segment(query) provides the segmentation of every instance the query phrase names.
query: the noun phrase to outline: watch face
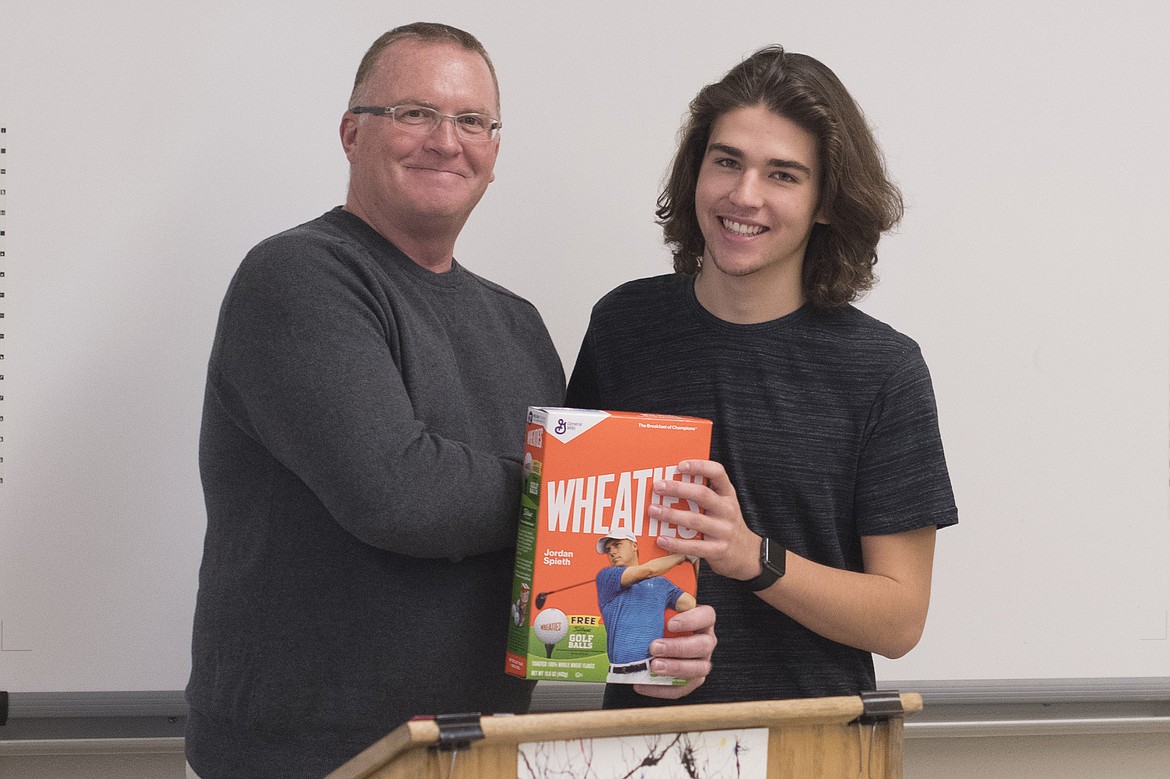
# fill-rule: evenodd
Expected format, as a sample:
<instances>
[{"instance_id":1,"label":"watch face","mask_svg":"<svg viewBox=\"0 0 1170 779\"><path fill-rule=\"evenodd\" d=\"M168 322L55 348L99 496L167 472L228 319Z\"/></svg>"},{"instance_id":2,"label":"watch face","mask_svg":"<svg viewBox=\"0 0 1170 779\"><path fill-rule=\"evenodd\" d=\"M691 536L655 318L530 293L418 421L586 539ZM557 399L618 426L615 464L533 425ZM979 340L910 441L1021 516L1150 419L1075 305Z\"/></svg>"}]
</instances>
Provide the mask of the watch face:
<instances>
[{"instance_id":1,"label":"watch face","mask_svg":"<svg viewBox=\"0 0 1170 779\"><path fill-rule=\"evenodd\" d=\"M784 548L778 544L777 548L779 555L777 560L772 559L770 540L766 537L761 540L760 555L761 570L760 574L752 579L745 581L751 591L758 591L768 588L784 575Z\"/></svg>"},{"instance_id":2,"label":"watch face","mask_svg":"<svg viewBox=\"0 0 1170 779\"><path fill-rule=\"evenodd\" d=\"M784 561L785 549L777 544L777 554L774 559L772 553L770 539L765 538L762 548L761 555L761 564L764 569L772 572L778 578L783 575L785 570Z\"/></svg>"}]
</instances>

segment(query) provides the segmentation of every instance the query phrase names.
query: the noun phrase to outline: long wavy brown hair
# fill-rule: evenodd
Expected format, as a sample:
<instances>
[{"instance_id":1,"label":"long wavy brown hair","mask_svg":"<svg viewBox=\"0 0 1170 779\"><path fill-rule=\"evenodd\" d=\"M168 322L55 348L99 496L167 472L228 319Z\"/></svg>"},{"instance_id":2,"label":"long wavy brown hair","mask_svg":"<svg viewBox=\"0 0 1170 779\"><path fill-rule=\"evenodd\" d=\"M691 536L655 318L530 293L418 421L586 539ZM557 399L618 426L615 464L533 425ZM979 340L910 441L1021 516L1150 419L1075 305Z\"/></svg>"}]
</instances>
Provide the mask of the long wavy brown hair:
<instances>
[{"instance_id":1,"label":"long wavy brown hair","mask_svg":"<svg viewBox=\"0 0 1170 779\"><path fill-rule=\"evenodd\" d=\"M778 45L756 51L717 82L704 87L690 104L690 117L680 132L680 141L667 184L658 199L657 217L673 255L676 273L697 274L705 244L695 213L695 194L699 171L707 149L711 129L717 118L737 108L762 105L802 127L816 138L821 172L819 212L829 224L814 224L803 263L803 289L806 299L815 306L831 308L846 305L871 289L875 282L876 248L882 234L895 226L904 214L900 189L888 178L882 153L861 110L835 74L821 62L806 55L786 52Z\"/></svg>"}]
</instances>

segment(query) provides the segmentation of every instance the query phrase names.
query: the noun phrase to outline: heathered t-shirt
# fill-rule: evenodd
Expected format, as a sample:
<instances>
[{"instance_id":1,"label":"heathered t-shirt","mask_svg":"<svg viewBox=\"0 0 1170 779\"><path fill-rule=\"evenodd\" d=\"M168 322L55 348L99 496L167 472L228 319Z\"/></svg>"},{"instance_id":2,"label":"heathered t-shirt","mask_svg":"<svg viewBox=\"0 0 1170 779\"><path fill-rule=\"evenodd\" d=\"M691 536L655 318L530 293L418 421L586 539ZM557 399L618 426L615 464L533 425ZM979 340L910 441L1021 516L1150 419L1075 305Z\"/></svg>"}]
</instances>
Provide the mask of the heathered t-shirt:
<instances>
[{"instance_id":1,"label":"heathered t-shirt","mask_svg":"<svg viewBox=\"0 0 1170 779\"><path fill-rule=\"evenodd\" d=\"M931 525L945 528L958 520L942 447L930 376L916 342L851 306L832 311L806 306L778 320L752 325L730 324L711 315L695 299L692 277L669 275L630 282L609 293L595 307L569 386L566 403L570 406L699 416L713 420L712 459L723 463L735 487L746 522L754 532L774 538L795 553L821 564L854 571L862 571L861 536L898 533ZM858 694L876 686L871 654L820 637L761 600L741 585L701 567L697 601L714 605L718 616L714 670L703 685L681 702L698 703ZM652 705L656 702L610 684L606 705Z\"/></svg>"}]
</instances>

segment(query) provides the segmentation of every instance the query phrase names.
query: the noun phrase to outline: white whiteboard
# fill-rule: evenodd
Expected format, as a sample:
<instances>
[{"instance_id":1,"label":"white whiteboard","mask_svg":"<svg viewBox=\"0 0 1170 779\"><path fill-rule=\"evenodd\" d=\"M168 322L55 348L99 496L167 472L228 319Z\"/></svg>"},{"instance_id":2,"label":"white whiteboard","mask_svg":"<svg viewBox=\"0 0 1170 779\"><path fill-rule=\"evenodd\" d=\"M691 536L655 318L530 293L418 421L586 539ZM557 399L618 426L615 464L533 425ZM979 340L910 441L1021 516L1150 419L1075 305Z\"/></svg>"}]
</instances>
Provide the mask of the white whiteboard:
<instances>
[{"instance_id":1,"label":"white whiteboard","mask_svg":"<svg viewBox=\"0 0 1170 779\"><path fill-rule=\"evenodd\" d=\"M940 533L932 610L923 644L904 660L878 665L884 679L923 680L1170 677L1170 472L1170 47L1170 6L1160 0L1141 2L641 3L209 2L2 0L0 15L0 141L3 153L0 361L0 689L19 692L177 690L187 682L191 618L205 521L195 454L205 366L221 295L246 249L269 234L315 217L345 199L346 165L336 132L360 55L379 33L404 22L439 19L473 31L491 51L502 83L504 132L496 179L456 249L463 264L533 300L570 369L593 301L624 280L670 270L652 209L682 115L695 92L759 46L777 42L825 61L843 78L874 124L909 206L902 228L879 247L882 283L861 306L919 340L933 373L960 515L960 526Z\"/></svg>"}]
</instances>

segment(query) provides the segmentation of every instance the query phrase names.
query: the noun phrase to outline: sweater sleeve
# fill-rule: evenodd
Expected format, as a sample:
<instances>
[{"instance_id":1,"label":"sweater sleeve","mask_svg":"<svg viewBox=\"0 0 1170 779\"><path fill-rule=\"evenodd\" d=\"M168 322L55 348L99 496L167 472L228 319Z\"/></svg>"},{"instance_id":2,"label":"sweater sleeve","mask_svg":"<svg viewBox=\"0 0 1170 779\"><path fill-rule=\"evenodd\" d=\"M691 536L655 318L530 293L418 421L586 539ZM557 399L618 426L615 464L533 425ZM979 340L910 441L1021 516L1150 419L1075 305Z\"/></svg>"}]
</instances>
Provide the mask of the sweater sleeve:
<instances>
[{"instance_id":1,"label":"sweater sleeve","mask_svg":"<svg viewBox=\"0 0 1170 779\"><path fill-rule=\"evenodd\" d=\"M244 262L224 303L209 376L219 401L236 426L300 480L345 530L372 546L411 556L460 558L506 548L514 543L518 506L520 433L513 442L458 440L438 432L414 404L404 382L404 370L428 371L428 354L416 355L408 366L392 349L396 324L373 268L332 247L292 241L271 241L256 248ZM487 393L509 390L489 385L475 389ZM452 396L452 414L458 417L458 396Z\"/></svg>"}]
</instances>

